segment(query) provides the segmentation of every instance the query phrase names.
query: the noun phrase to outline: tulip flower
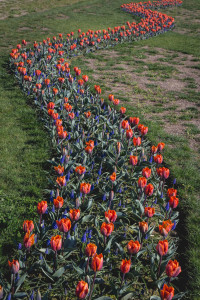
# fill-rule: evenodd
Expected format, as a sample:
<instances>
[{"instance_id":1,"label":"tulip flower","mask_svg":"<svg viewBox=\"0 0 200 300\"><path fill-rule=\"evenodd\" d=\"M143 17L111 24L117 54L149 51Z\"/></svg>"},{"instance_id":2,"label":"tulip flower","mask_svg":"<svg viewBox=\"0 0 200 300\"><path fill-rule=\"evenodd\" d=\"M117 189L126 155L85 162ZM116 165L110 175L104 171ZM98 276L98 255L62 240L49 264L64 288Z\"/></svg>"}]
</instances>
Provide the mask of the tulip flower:
<instances>
[{"instance_id":1,"label":"tulip flower","mask_svg":"<svg viewBox=\"0 0 200 300\"><path fill-rule=\"evenodd\" d=\"M12 262L8 261L9 267L12 274L17 274L19 271L20 266L18 260L14 260L14 258Z\"/></svg>"},{"instance_id":2,"label":"tulip flower","mask_svg":"<svg viewBox=\"0 0 200 300\"><path fill-rule=\"evenodd\" d=\"M140 231L144 234L148 231L148 223L143 221L144 222L139 222L139 227Z\"/></svg>"},{"instance_id":3,"label":"tulip flower","mask_svg":"<svg viewBox=\"0 0 200 300\"><path fill-rule=\"evenodd\" d=\"M23 226L23 230L26 232L30 231L30 232L34 230L34 224L32 220L28 221L30 220L26 220L25 222L24 220Z\"/></svg>"},{"instance_id":4,"label":"tulip flower","mask_svg":"<svg viewBox=\"0 0 200 300\"><path fill-rule=\"evenodd\" d=\"M120 113L123 114L125 114L126 110L126 108L125 107L121 107L120 109Z\"/></svg>"},{"instance_id":5,"label":"tulip flower","mask_svg":"<svg viewBox=\"0 0 200 300\"><path fill-rule=\"evenodd\" d=\"M162 236L167 236L170 231L172 228L174 224L174 223L171 222L171 220L165 220L167 221L163 221L162 225L159 225L159 231Z\"/></svg>"},{"instance_id":6,"label":"tulip flower","mask_svg":"<svg viewBox=\"0 0 200 300\"><path fill-rule=\"evenodd\" d=\"M154 156L154 160L157 164L161 164L163 161L163 156L160 154L156 154L158 155Z\"/></svg>"},{"instance_id":7,"label":"tulip flower","mask_svg":"<svg viewBox=\"0 0 200 300\"><path fill-rule=\"evenodd\" d=\"M80 299L85 299L89 291L88 285L89 284L82 280L80 281L79 281L76 287L76 296Z\"/></svg>"},{"instance_id":8,"label":"tulip flower","mask_svg":"<svg viewBox=\"0 0 200 300\"><path fill-rule=\"evenodd\" d=\"M174 296L174 288L172 287L170 287L165 284L164 284L163 288L160 292L161 298L163 300L172 300L172 299Z\"/></svg>"},{"instance_id":9,"label":"tulip flower","mask_svg":"<svg viewBox=\"0 0 200 300\"><path fill-rule=\"evenodd\" d=\"M62 246L62 237L59 235L55 235L57 236L52 236L50 242L52 250L54 250L56 252L60 250Z\"/></svg>"},{"instance_id":10,"label":"tulip flower","mask_svg":"<svg viewBox=\"0 0 200 300\"><path fill-rule=\"evenodd\" d=\"M138 157L136 156L131 155L129 159L129 163L133 166L136 166L138 162Z\"/></svg>"},{"instance_id":11,"label":"tulip flower","mask_svg":"<svg viewBox=\"0 0 200 300\"><path fill-rule=\"evenodd\" d=\"M129 125L130 127L128 120L123 120L121 123L121 127L124 129L129 129Z\"/></svg>"},{"instance_id":12,"label":"tulip flower","mask_svg":"<svg viewBox=\"0 0 200 300\"><path fill-rule=\"evenodd\" d=\"M62 208L62 207L64 203L64 199L62 197L58 196L57 198L53 200L54 206L57 210L58 209Z\"/></svg>"},{"instance_id":13,"label":"tulip flower","mask_svg":"<svg viewBox=\"0 0 200 300\"><path fill-rule=\"evenodd\" d=\"M163 240L159 241L156 247L156 250L160 256L163 256L167 254L168 250L168 241L166 240Z\"/></svg>"},{"instance_id":14,"label":"tulip flower","mask_svg":"<svg viewBox=\"0 0 200 300\"><path fill-rule=\"evenodd\" d=\"M30 231L29 231L25 234L24 239L24 245L26 249L30 250L31 246L34 245L35 240L34 242L35 233L34 235L33 233L30 237Z\"/></svg>"},{"instance_id":15,"label":"tulip flower","mask_svg":"<svg viewBox=\"0 0 200 300\"><path fill-rule=\"evenodd\" d=\"M114 223L115 222L117 218L117 214L115 210L109 210L105 212L105 218L108 223L112 223L110 222Z\"/></svg>"},{"instance_id":16,"label":"tulip flower","mask_svg":"<svg viewBox=\"0 0 200 300\"><path fill-rule=\"evenodd\" d=\"M151 152L152 154L156 154L158 149L157 147L153 145L151 148Z\"/></svg>"},{"instance_id":17,"label":"tulip flower","mask_svg":"<svg viewBox=\"0 0 200 300\"><path fill-rule=\"evenodd\" d=\"M69 231L71 228L71 222L69 218L62 218L61 220L57 220L56 222L59 230L60 231L64 233Z\"/></svg>"},{"instance_id":18,"label":"tulip flower","mask_svg":"<svg viewBox=\"0 0 200 300\"><path fill-rule=\"evenodd\" d=\"M116 179L116 173L114 171L111 176L110 174L110 179L113 183Z\"/></svg>"},{"instance_id":19,"label":"tulip flower","mask_svg":"<svg viewBox=\"0 0 200 300\"><path fill-rule=\"evenodd\" d=\"M124 274L128 273L130 270L131 264L131 260L129 259L130 260L125 259L125 261L123 258L121 264L120 269L123 274Z\"/></svg>"},{"instance_id":20,"label":"tulip flower","mask_svg":"<svg viewBox=\"0 0 200 300\"><path fill-rule=\"evenodd\" d=\"M134 241L132 240L128 242L127 247L128 252L130 255L135 254L137 254L139 251L141 246L139 242L138 241Z\"/></svg>"},{"instance_id":21,"label":"tulip flower","mask_svg":"<svg viewBox=\"0 0 200 300\"><path fill-rule=\"evenodd\" d=\"M145 195L149 197L152 196L154 189L154 187L151 183L146 186L144 191Z\"/></svg>"},{"instance_id":22,"label":"tulip flower","mask_svg":"<svg viewBox=\"0 0 200 300\"><path fill-rule=\"evenodd\" d=\"M135 136L133 139L133 143L135 147L142 145L141 144L141 138L139 137L136 138Z\"/></svg>"},{"instance_id":23,"label":"tulip flower","mask_svg":"<svg viewBox=\"0 0 200 300\"><path fill-rule=\"evenodd\" d=\"M133 130L131 129L127 129L126 132L126 136L128 140L132 138L133 134Z\"/></svg>"},{"instance_id":24,"label":"tulip flower","mask_svg":"<svg viewBox=\"0 0 200 300\"><path fill-rule=\"evenodd\" d=\"M96 254L97 248L98 247L94 244L92 243L88 243L90 244L87 244L85 251L86 256L91 257L92 257Z\"/></svg>"},{"instance_id":25,"label":"tulip flower","mask_svg":"<svg viewBox=\"0 0 200 300\"><path fill-rule=\"evenodd\" d=\"M99 271L102 269L103 265L103 255L101 254L97 255L99 254L95 254L92 259L91 267L94 272Z\"/></svg>"},{"instance_id":26,"label":"tulip flower","mask_svg":"<svg viewBox=\"0 0 200 300\"><path fill-rule=\"evenodd\" d=\"M86 172L86 168L80 165L81 166L77 166L75 169L75 172L80 175L82 175Z\"/></svg>"},{"instance_id":27,"label":"tulip flower","mask_svg":"<svg viewBox=\"0 0 200 300\"><path fill-rule=\"evenodd\" d=\"M0 299L4 299L3 298L4 295L2 294L4 294L3 289L3 288L0 284Z\"/></svg>"},{"instance_id":28,"label":"tulip flower","mask_svg":"<svg viewBox=\"0 0 200 300\"><path fill-rule=\"evenodd\" d=\"M83 183L80 184L80 192L84 194L86 194L90 193L91 187L92 186L88 183L83 182Z\"/></svg>"},{"instance_id":29,"label":"tulip flower","mask_svg":"<svg viewBox=\"0 0 200 300\"><path fill-rule=\"evenodd\" d=\"M56 166L58 167L54 166L54 170L60 175L62 175L64 171L64 167L60 165Z\"/></svg>"},{"instance_id":30,"label":"tulip flower","mask_svg":"<svg viewBox=\"0 0 200 300\"><path fill-rule=\"evenodd\" d=\"M167 192L167 195L170 199L172 196L176 196L177 194L177 190L173 188L169 188Z\"/></svg>"},{"instance_id":31,"label":"tulip flower","mask_svg":"<svg viewBox=\"0 0 200 300\"><path fill-rule=\"evenodd\" d=\"M172 196L171 198L170 196L169 203L170 207L173 209L177 207L178 206L179 200L176 196Z\"/></svg>"},{"instance_id":32,"label":"tulip flower","mask_svg":"<svg viewBox=\"0 0 200 300\"><path fill-rule=\"evenodd\" d=\"M114 224L112 223L108 223L108 224L104 222L103 222L101 226L101 229L100 230L103 236L104 235L106 237L107 237L111 234L114 229Z\"/></svg>"},{"instance_id":33,"label":"tulip flower","mask_svg":"<svg viewBox=\"0 0 200 300\"><path fill-rule=\"evenodd\" d=\"M60 176L62 177L57 177L56 181L59 186L62 187L66 185L66 180L65 176Z\"/></svg>"},{"instance_id":34,"label":"tulip flower","mask_svg":"<svg viewBox=\"0 0 200 300\"><path fill-rule=\"evenodd\" d=\"M78 209L70 209L69 214L71 221L77 221L79 219L80 215L80 210Z\"/></svg>"},{"instance_id":35,"label":"tulip flower","mask_svg":"<svg viewBox=\"0 0 200 300\"><path fill-rule=\"evenodd\" d=\"M164 148L165 147L165 143L160 142L157 146L159 152L161 152Z\"/></svg>"},{"instance_id":36,"label":"tulip flower","mask_svg":"<svg viewBox=\"0 0 200 300\"><path fill-rule=\"evenodd\" d=\"M142 172L143 178L144 176L147 180L151 175L151 169L150 169L147 167L143 169Z\"/></svg>"},{"instance_id":37,"label":"tulip flower","mask_svg":"<svg viewBox=\"0 0 200 300\"><path fill-rule=\"evenodd\" d=\"M169 260L168 264L166 266L166 273L168 277L177 277L181 271L181 267L180 267L178 262L176 261L178 260L171 261L173 260Z\"/></svg>"},{"instance_id":38,"label":"tulip flower","mask_svg":"<svg viewBox=\"0 0 200 300\"><path fill-rule=\"evenodd\" d=\"M37 207L37 211L39 215L41 215L45 213L47 209L47 201L42 201L38 203Z\"/></svg>"},{"instance_id":39,"label":"tulip flower","mask_svg":"<svg viewBox=\"0 0 200 300\"><path fill-rule=\"evenodd\" d=\"M135 126L139 124L139 118L135 117L131 117L130 116L129 121L130 124Z\"/></svg>"},{"instance_id":40,"label":"tulip flower","mask_svg":"<svg viewBox=\"0 0 200 300\"><path fill-rule=\"evenodd\" d=\"M147 179L144 177L140 177L138 180L138 187L141 187L139 188L144 189L144 187L145 187L147 183Z\"/></svg>"},{"instance_id":41,"label":"tulip flower","mask_svg":"<svg viewBox=\"0 0 200 300\"><path fill-rule=\"evenodd\" d=\"M153 217L153 216L155 213L155 208L151 207L145 207L145 208L144 212L146 217L149 218Z\"/></svg>"}]
</instances>

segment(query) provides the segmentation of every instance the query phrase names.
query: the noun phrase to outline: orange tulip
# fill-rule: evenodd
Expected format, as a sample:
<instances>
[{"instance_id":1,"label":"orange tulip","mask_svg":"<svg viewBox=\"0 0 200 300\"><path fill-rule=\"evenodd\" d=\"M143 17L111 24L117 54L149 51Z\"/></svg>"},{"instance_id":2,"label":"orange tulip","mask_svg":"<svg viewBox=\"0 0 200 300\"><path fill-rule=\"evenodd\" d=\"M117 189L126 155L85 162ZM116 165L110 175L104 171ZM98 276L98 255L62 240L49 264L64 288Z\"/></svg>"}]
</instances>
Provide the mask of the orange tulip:
<instances>
[{"instance_id":1,"label":"orange tulip","mask_svg":"<svg viewBox=\"0 0 200 300\"><path fill-rule=\"evenodd\" d=\"M131 139L133 135L133 130L131 129L127 129L126 131L126 135L127 139Z\"/></svg>"},{"instance_id":2,"label":"orange tulip","mask_svg":"<svg viewBox=\"0 0 200 300\"><path fill-rule=\"evenodd\" d=\"M124 129L129 129L129 125L130 127L128 120L123 120L121 123L121 127Z\"/></svg>"},{"instance_id":3,"label":"orange tulip","mask_svg":"<svg viewBox=\"0 0 200 300\"><path fill-rule=\"evenodd\" d=\"M88 112L84 112L86 118L89 118L91 116L91 112L89 110Z\"/></svg>"},{"instance_id":4,"label":"orange tulip","mask_svg":"<svg viewBox=\"0 0 200 300\"><path fill-rule=\"evenodd\" d=\"M80 165L81 166L77 166L75 169L75 172L80 175L84 174L86 172L86 168Z\"/></svg>"},{"instance_id":5,"label":"orange tulip","mask_svg":"<svg viewBox=\"0 0 200 300\"><path fill-rule=\"evenodd\" d=\"M126 108L125 107L121 107L120 109L120 113L123 114L125 114L126 110Z\"/></svg>"},{"instance_id":6,"label":"orange tulip","mask_svg":"<svg viewBox=\"0 0 200 300\"><path fill-rule=\"evenodd\" d=\"M23 226L23 230L26 232L31 231L29 232L33 231L34 227L34 224L32 220L28 221L30 220L26 220L25 222L24 220Z\"/></svg>"},{"instance_id":7,"label":"orange tulip","mask_svg":"<svg viewBox=\"0 0 200 300\"><path fill-rule=\"evenodd\" d=\"M133 139L133 143L135 147L142 145L141 144L141 138L139 137L136 138L135 136Z\"/></svg>"},{"instance_id":8,"label":"orange tulip","mask_svg":"<svg viewBox=\"0 0 200 300\"><path fill-rule=\"evenodd\" d=\"M151 148L151 150L152 154L158 153L157 152L158 148L157 147L153 145Z\"/></svg>"},{"instance_id":9,"label":"orange tulip","mask_svg":"<svg viewBox=\"0 0 200 300\"><path fill-rule=\"evenodd\" d=\"M54 109L55 105L55 103L53 102L49 102L47 105L47 109Z\"/></svg>"},{"instance_id":10,"label":"orange tulip","mask_svg":"<svg viewBox=\"0 0 200 300\"><path fill-rule=\"evenodd\" d=\"M69 113L69 115L68 115L71 120L73 120L75 116L76 115L72 112L73 113Z\"/></svg>"},{"instance_id":11,"label":"orange tulip","mask_svg":"<svg viewBox=\"0 0 200 300\"><path fill-rule=\"evenodd\" d=\"M142 233L146 233L148 230L148 223L143 221L144 222L139 222L139 228Z\"/></svg>"},{"instance_id":12,"label":"orange tulip","mask_svg":"<svg viewBox=\"0 0 200 300\"><path fill-rule=\"evenodd\" d=\"M102 252L101 254L97 255L99 254L95 254L92 259L91 268L92 268L94 272L99 271L102 269L103 265L103 257Z\"/></svg>"},{"instance_id":13,"label":"orange tulip","mask_svg":"<svg viewBox=\"0 0 200 300\"><path fill-rule=\"evenodd\" d=\"M92 140L88 140L90 141L86 142L86 145L91 147L94 148L94 141Z\"/></svg>"},{"instance_id":14,"label":"orange tulip","mask_svg":"<svg viewBox=\"0 0 200 300\"><path fill-rule=\"evenodd\" d=\"M32 234L30 237L30 231L29 231L25 234L24 238L24 242L23 240L25 248L30 249L31 246L34 245L35 240L34 239L35 234Z\"/></svg>"},{"instance_id":15,"label":"orange tulip","mask_svg":"<svg viewBox=\"0 0 200 300\"><path fill-rule=\"evenodd\" d=\"M56 181L59 186L62 187L66 185L66 180L65 176L60 176L62 177L57 177Z\"/></svg>"},{"instance_id":16,"label":"orange tulip","mask_svg":"<svg viewBox=\"0 0 200 300\"><path fill-rule=\"evenodd\" d=\"M56 209L58 209L62 208L62 207L64 203L64 199L62 197L58 196L57 198L53 200L54 205Z\"/></svg>"},{"instance_id":17,"label":"orange tulip","mask_svg":"<svg viewBox=\"0 0 200 300\"><path fill-rule=\"evenodd\" d=\"M179 200L176 196L172 196L171 198L170 196L169 203L170 207L174 209L175 208L178 206Z\"/></svg>"},{"instance_id":18,"label":"orange tulip","mask_svg":"<svg viewBox=\"0 0 200 300\"><path fill-rule=\"evenodd\" d=\"M64 232L68 232L71 228L71 222L69 218L64 218L62 219L58 221L58 220L56 221L59 231Z\"/></svg>"},{"instance_id":19,"label":"orange tulip","mask_svg":"<svg viewBox=\"0 0 200 300\"><path fill-rule=\"evenodd\" d=\"M113 224L115 222L117 218L117 214L115 210L108 210L108 213L106 210L105 214L105 218L108 223L112 222Z\"/></svg>"},{"instance_id":20,"label":"orange tulip","mask_svg":"<svg viewBox=\"0 0 200 300\"><path fill-rule=\"evenodd\" d=\"M129 163L133 166L136 166L138 162L138 157L136 156L131 155L129 159Z\"/></svg>"},{"instance_id":21,"label":"orange tulip","mask_svg":"<svg viewBox=\"0 0 200 300\"><path fill-rule=\"evenodd\" d=\"M101 229L100 230L103 235L107 237L108 236L111 234L114 229L114 224L112 223L108 223L108 224L105 222L103 222L101 226Z\"/></svg>"},{"instance_id":22,"label":"orange tulip","mask_svg":"<svg viewBox=\"0 0 200 300\"><path fill-rule=\"evenodd\" d=\"M140 248L141 247L139 242L138 241L134 241L133 240L129 241L127 245L127 249L129 254L135 254L139 252Z\"/></svg>"},{"instance_id":23,"label":"orange tulip","mask_svg":"<svg viewBox=\"0 0 200 300\"><path fill-rule=\"evenodd\" d=\"M90 244L87 244L85 251L86 256L91 257L92 257L96 254L97 248L98 247L94 244L92 243L88 243Z\"/></svg>"},{"instance_id":24,"label":"orange tulip","mask_svg":"<svg viewBox=\"0 0 200 300\"><path fill-rule=\"evenodd\" d=\"M149 184L145 187L145 191L144 191L146 196L150 196L149 197L153 194L154 188L155 187L151 184Z\"/></svg>"},{"instance_id":25,"label":"orange tulip","mask_svg":"<svg viewBox=\"0 0 200 300\"><path fill-rule=\"evenodd\" d=\"M161 240L163 241L159 241L156 247L156 250L160 256L166 255L168 251L168 241L166 240Z\"/></svg>"},{"instance_id":26,"label":"orange tulip","mask_svg":"<svg viewBox=\"0 0 200 300\"><path fill-rule=\"evenodd\" d=\"M82 299L86 298L87 295L89 291L88 285L89 284L82 280L78 282L76 289L76 296L80 299Z\"/></svg>"},{"instance_id":27,"label":"orange tulip","mask_svg":"<svg viewBox=\"0 0 200 300\"><path fill-rule=\"evenodd\" d=\"M114 95L112 94L109 95L109 100L112 101L114 100Z\"/></svg>"},{"instance_id":28,"label":"orange tulip","mask_svg":"<svg viewBox=\"0 0 200 300\"><path fill-rule=\"evenodd\" d=\"M64 167L60 165L56 166L58 167L54 166L54 170L60 175L64 172Z\"/></svg>"},{"instance_id":29,"label":"orange tulip","mask_svg":"<svg viewBox=\"0 0 200 300\"><path fill-rule=\"evenodd\" d=\"M169 169L164 167L161 167L156 169L158 176L162 178L163 179L167 179L169 177L170 171Z\"/></svg>"},{"instance_id":30,"label":"orange tulip","mask_svg":"<svg viewBox=\"0 0 200 300\"><path fill-rule=\"evenodd\" d=\"M20 266L18 260L14 260L14 258L12 262L8 261L8 263L11 273L14 274L18 273L19 271Z\"/></svg>"},{"instance_id":31,"label":"orange tulip","mask_svg":"<svg viewBox=\"0 0 200 300\"><path fill-rule=\"evenodd\" d=\"M111 102L116 106L117 104L118 106L120 102L119 99L115 99Z\"/></svg>"},{"instance_id":32,"label":"orange tulip","mask_svg":"<svg viewBox=\"0 0 200 300\"><path fill-rule=\"evenodd\" d=\"M164 148L165 147L165 143L160 142L157 146L159 152L161 152Z\"/></svg>"},{"instance_id":33,"label":"orange tulip","mask_svg":"<svg viewBox=\"0 0 200 300\"><path fill-rule=\"evenodd\" d=\"M79 219L80 215L80 210L78 209L70 209L69 214L71 220L73 221L77 221Z\"/></svg>"},{"instance_id":34,"label":"orange tulip","mask_svg":"<svg viewBox=\"0 0 200 300\"><path fill-rule=\"evenodd\" d=\"M142 171L143 178L144 176L147 180L151 175L151 169L150 169L147 167L145 167Z\"/></svg>"},{"instance_id":35,"label":"orange tulip","mask_svg":"<svg viewBox=\"0 0 200 300\"><path fill-rule=\"evenodd\" d=\"M140 177L138 180L138 188L139 186L142 190L146 185L147 183L147 179L144 177Z\"/></svg>"},{"instance_id":36,"label":"orange tulip","mask_svg":"<svg viewBox=\"0 0 200 300\"><path fill-rule=\"evenodd\" d=\"M145 207L145 208L144 212L146 217L150 218L154 216L153 215L155 214L155 208L151 207Z\"/></svg>"},{"instance_id":37,"label":"orange tulip","mask_svg":"<svg viewBox=\"0 0 200 300\"><path fill-rule=\"evenodd\" d=\"M43 214L46 212L47 208L47 201L43 201L39 202L37 206L37 210L38 214L42 215Z\"/></svg>"},{"instance_id":38,"label":"orange tulip","mask_svg":"<svg viewBox=\"0 0 200 300\"><path fill-rule=\"evenodd\" d=\"M124 261L123 258L121 264L120 269L123 274L124 274L128 273L130 270L131 264L131 260L129 259L130 260L125 259Z\"/></svg>"},{"instance_id":39,"label":"orange tulip","mask_svg":"<svg viewBox=\"0 0 200 300\"><path fill-rule=\"evenodd\" d=\"M85 82L89 81L88 80L88 76L87 75L83 75L82 78L84 81Z\"/></svg>"},{"instance_id":40,"label":"orange tulip","mask_svg":"<svg viewBox=\"0 0 200 300\"><path fill-rule=\"evenodd\" d=\"M173 260L169 260L168 264L166 266L166 273L168 277L177 277L181 271L181 267L180 267L178 262L176 261L178 260L171 261Z\"/></svg>"},{"instance_id":41,"label":"orange tulip","mask_svg":"<svg viewBox=\"0 0 200 300\"><path fill-rule=\"evenodd\" d=\"M57 236L52 236L50 242L52 250L57 251L59 251L61 249L62 245L62 239L61 235L55 235Z\"/></svg>"},{"instance_id":42,"label":"orange tulip","mask_svg":"<svg viewBox=\"0 0 200 300\"><path fill-rule=\"evenodd\" d=\"M163 161L163 156L160 154L156 154L158 155L154 156L154 160L157 164L161 164Z\"/></svg>"},{"instance_id":43,"label":"orange tulip","mask_svg":"<svg viewBox=\"0 0 200 300\"><path fill-rule=\"evenodd\" d=\"M163 300L172 300L172 299L174 296L174 288L172 287L170 287L165 284L164 284L163 288L160 292L161 298Z\"/></svg>"},{"instance_id":44,"label":"orange tulip","mask_svg":"<svg viewBox=\"0 0 200 300\"><path fill-rule=\"evenodd\" d=\"M129 120L130 124L135 126L139 124L139 118L135 117L130 117Z\"/></svg>"},{"instance_id":45,"label":"orange tulip","mask_svg":"<svg viewBox=\"0 0 200 300\"><path fill-rule=\"evenodd\" d=\"M176 196L177 194L177 190L173 188L169 188L167 192L168 197L171 198L172 196Z\"/></svg>"},{"instance_id":46,"label":"orange tulip","mask_svg":"<svg viewBox=\"0 0 200 300\"><path fill-rule=\"evenodd\" d=\"M163 221L162 225L159 225L159 231L162 236L167 236L170 231L172 228L174 224L174 223L171 222L171 220L165 220L167 221Z\"/></svg>"},{"instance_id":47,"label":"orange tulip","mask_svg":"<svg viewBox=\"0 0 200 300\"><path fill-rule=\"evenodd\" d=\"M110 179L113 183L116 179L116 173L114 171L111 176L110 174Z\"/></svg>"},{"instance_id":48,"label":"orange tulip","mask_svg":"<svg viewBox=\"0 0 200 300\"><path fill-rule=\"evenodd\" d=\"M91 187L92 186L88 183L83 182L83 183L80 184L80 192L84 194L86 194L90 193Z\"/></svg>"},{"instance_id":49,"label":"orange tulip","mask_svg":"<svg viewBox=\"0 0 200 300\"><path fill-rule=\"evenodd\" d=\"M49 85L50 83L50 79L45 79L44 81L45 85Z\"/></svg>"},{"instance_id":50,"label":"orange tulip","mask_svg":"<svg viewBox=\"0 0 200 300\"><path fill-rule=\"evenodd\" d=\"M89 146L85 147L85 149L86 153L91 154L93 150L94 147Z\"/></svg>"}]
</instances>

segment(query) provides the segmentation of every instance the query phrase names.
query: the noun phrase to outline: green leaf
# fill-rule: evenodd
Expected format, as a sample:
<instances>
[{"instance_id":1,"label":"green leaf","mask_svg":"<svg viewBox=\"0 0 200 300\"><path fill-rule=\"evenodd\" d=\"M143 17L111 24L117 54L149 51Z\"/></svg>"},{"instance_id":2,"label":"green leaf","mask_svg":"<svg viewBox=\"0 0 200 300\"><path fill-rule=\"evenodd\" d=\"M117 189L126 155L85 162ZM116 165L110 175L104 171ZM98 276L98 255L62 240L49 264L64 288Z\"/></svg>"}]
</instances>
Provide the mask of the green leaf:
<instances>
[{"instance_id":1,"label":"green leaf","mask_svg":"<svg viewBox=\"0 0 200 300\"><path fill-rule=\"evenodd\" d=\"M134 299L132 297L136 294L133 292L129 292L131 291L127 292L123 295L125 296L121 296L123 297L119 300L125 300Z\"/></svg>"},{"instance_id":2,"label":"green leaf","mask_svg":"<svg viewBox=\"0 0 200 300\"><path fill-rule=\"evenodd\" d=\"M111 236L108 242L104 251L102 252L105 252L109 250L110 250L112 242L115 237L114 235L112 236Z\"/></svg>"},{"instance_id":3,"label":"green leaf","mask_svg":"<svg viewBox=\"0 0 200 300\"><path fill-rule=\"evenodd\" d=\"M94 216L92 215L88 215L84 216L81 220L81 223L89 222L93 220L94 218Z\"/></svg>"},{"instance_id":4,"label":"green leaf","mask_svg":"<svg viewBox=\"0 0 200 300\"><path fill-rule=\"evenodd\" d=\"M121 255L124 256L124 250L121 245L116 242L115 243L117 246L119 250Z\"/></svg>"},{"instance_id":5,"label":"green leaf","mask_svg":"<svg viewBox=\"0 0 200 300\"><path fill-rule=\"evenodd\" d=\"M112 298L105 296L101 296L103 297L96 298L96 300L112 300Z\"/></svg>"},{"instance_id":6,"label":"green leaf","mask_svg":"<svg viewBox=\"0 0 200 300\"><path fill-rule=\"evenodd\" d=\"M54 281L54 280L42 267L41 269L45 276L51 280L53 283ZM54 276L54 275L53 274L53 276Z\"/></svg>"},{"instance_id":7,"label":"green leaf","mask_svg":"<svg viewBox=\"0 0 200 300\"><path fill-rule=\"evenodd\" d=\"M73 268L76 270L79 275L82 275L84 272L82 269L74 264L73 263Z\"/></svg>"},{"instance_id":8,"label":"green leaf","mask_svg":"<svg viewBox=\"0 0 200 300\"><path fill-rule=\"evenodd\" d=\"M58 278L62 276L65 271L65 267L62 267L58 269L52 276L56 278Z\"/></svg>"},{"instance_id":9,"label":"green leaf","mask_svg":"<svg viewBox=\"0 0 200 300\"><path fill-rule=\"evenodd\" d=\"M150 297L150 300L160 300L162 299L158 296L153 295L153 296ZM173 297L173 299L174 299L174 298Z\"/></svg>"},{"instance_id":10,"label":"green leaf","mask_svg":"<svg viewBox=\"0 0 200 300\"><path fill-rule=\"evenodd\" d=\"M12 296L16 299L19 299L27 297L27 293L23 292L18 292L20 293L16 293Z\"/></svg>"}]
</instances>

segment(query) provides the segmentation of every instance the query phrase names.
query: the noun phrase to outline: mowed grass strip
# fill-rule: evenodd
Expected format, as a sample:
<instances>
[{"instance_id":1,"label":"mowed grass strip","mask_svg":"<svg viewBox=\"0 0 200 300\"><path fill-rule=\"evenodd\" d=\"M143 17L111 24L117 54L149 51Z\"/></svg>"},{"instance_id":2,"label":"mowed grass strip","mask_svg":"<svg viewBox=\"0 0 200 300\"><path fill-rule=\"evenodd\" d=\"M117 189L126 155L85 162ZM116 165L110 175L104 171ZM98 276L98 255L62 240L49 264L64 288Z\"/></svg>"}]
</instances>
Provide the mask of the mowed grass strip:
<instances>
[{"instance_id":1,"label":"mowed grass strip","mask_svg":"<svg viewBox=\"0 0 200 300\"><path fill-rule=\"evenodd\" d=\"M35 204L45 196L43 191L47 186L46 172L49 166L44 163L50 156L50 146L47 135L38 119L34 110L15 82L12 75L8 73L6 62L10 49L24 38L28 41L40 41L44 38L62 33L75 32L80 28L84 31L90 28L94 30L121 25L134 18L120 10L121 1L98 1L82 1L78 3L60 0L59 2L52 1L50 5L48 1L41 1L36 5L30 5L25 1L14 11L11 4L4 3L4 19L0 20L1 36L1 87L0 92L1 106L0 117L1 127L0 137L1 143L1 152L0 167L2 171L0 187L1 195L1 246L2 266L5 267L6 261L10 254L8 250L13 240L19 240L22 234L21 227L24 219L32 218L36 215ZM196 162L193 158L193 152L189 146L187 139L180 135L167 134L156 120L157 107L154 114L155 121L147 121L148 106L144 107L139 101L137 107L126 101L127 114L140 116L142 122L149 127L149 137L154 144L162 140L167 145L164 158L167 165L170 169L173 177L177 178L177 186L180 200L181 213L179 226L180 246L178 250L179 255L178 259L183 269L180 285L181 291L184 286L189 289L188 299L199 299L200 283L200 241L198 193L199 189L199 174ZM127 64L131 62L134 55L142 55L140 49L134 51L135 45L140 46L157 47L193 55L199 57L199 37L192 32L182 34L174 31L155 38L127 45L120 45L115 48L125 59ZM185 10L189 10L191 14L196 14L195 9L199 9L199 0L193 0L183 4L183 8L172 9L168 10L175 18ZM105 93L107 88L106 81L108 74L102 82L97 82L95 78L95 72L87 72L87 66L84 62L84 58L80 58L72 62L82 68L83 72L89 75L91 79L91 85L100 83ZM117 61L110 56L99 55L99 62L105 60L108 68L117 65ZM181 93L187 98L192 97L198 101L198 95L190 90L186 93ZM187 23L186 29L193 27L188 23L177 18L177 26L182 26ZM154 87L149 87L149 97L154 97ZM137 69L139 74L141 72L142 64ZM120 83L126 85L126 78ZM130 81L129 86L134 84ZM172 150L171 145L175 145Z\"/></svg>"}]
</instances>

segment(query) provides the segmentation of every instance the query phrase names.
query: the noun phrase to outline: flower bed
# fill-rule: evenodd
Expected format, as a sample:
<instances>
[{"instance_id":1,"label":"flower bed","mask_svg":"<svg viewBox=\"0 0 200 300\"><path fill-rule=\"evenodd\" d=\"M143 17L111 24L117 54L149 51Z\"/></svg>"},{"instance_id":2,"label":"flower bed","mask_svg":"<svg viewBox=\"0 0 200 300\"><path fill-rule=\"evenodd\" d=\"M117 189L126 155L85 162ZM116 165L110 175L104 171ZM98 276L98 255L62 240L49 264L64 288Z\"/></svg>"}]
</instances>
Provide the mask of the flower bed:
<instances>
[{"instance_id":1,"label":"flower bed","mask_svg":"<svg viewBox=\"0 0 200 300\"><path fill-rule=\"evenodd\" d=\"M151 11L150 8L180 5L182 1L157 1L144 3L122 5L122 9L142 17L141 22L137 24L127 22L127 26L119 26L112 29L94 32L89 29L85 34L79 30L77 39L72 31L65 40L61 33L58 38L44 40L43 43L34 42L34 50L25 48L27 44L24 39L11 54L11 65L23 90L32 97L36 107L52 140L53 156L51 162L55 175L48 176L52 187L49 191L49 198L38 203L37 210L39 217L38 223L28 220L24 221L23 228L25 232L23 245L19 245L17 260L9 262L11 273L11 285L2 278L0 292L6 297L35 299L52 299L124 299L180 299L183 293L175 294L173 281L181 271L179 264L174 258L177 240L172 233L178 221L178 213L176 209L178 203L177 190L173 187L166 189L166 182L170 173L169 169L162 167L164 143L160 142L157 146L151 146L146 138L148 127L140 123L136 116L126 117L126 108L115 109L121 101L109 94L109 104L101 98L101 87L95 84L95 93L91 92L87 84L89 76L81 74L81 70L77 66L71 71L67 58L80 54L84 54L97 49L113 46L118 42L129 41L141 38L147 38L170 29L174 26L174 19L163 14Z\"/></svg>"}]
</instances>

